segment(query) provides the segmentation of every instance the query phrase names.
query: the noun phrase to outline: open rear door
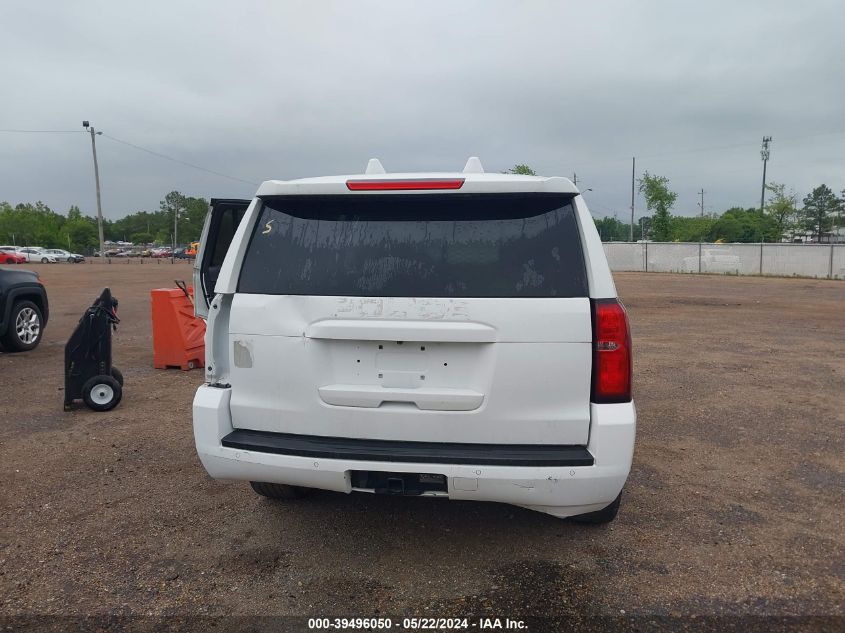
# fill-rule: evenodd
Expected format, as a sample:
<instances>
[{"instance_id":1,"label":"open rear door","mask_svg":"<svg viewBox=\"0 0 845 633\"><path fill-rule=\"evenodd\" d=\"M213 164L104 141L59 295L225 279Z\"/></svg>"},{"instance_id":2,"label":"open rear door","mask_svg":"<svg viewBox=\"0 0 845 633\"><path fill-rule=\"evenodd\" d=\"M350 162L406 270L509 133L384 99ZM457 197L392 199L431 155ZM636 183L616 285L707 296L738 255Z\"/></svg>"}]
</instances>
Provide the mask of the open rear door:
<instances>
[{"instance_id":1,"label":"open rear door","mask_svg":"<svg viewBox=\"0 0 845 633\"><path fill-rule=\"evenodd\" d=\"M214 294L214 289L223 261L236 230L251 200L237 199L211 199L209 211L206 217L194 265L194 276L195 313L198 317L207 318L209 304Z\"/></svg>"}]
</instances>

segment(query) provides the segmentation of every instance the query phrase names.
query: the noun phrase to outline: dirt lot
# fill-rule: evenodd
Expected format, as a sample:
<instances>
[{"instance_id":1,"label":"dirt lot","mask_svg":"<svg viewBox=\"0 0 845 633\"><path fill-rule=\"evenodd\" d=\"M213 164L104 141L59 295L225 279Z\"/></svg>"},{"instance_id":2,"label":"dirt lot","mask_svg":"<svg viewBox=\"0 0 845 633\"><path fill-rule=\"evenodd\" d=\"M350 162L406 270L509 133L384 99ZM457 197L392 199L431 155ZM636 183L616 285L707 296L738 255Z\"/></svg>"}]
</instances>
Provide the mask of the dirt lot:
<instances>
[{"instance_id":1,"label":"dirt lot","mask_svg":"<svg viewBox=\"0 0 845 633\"><path fill-rule=\"evenodd\" d=\"M148 290L190 277L188 264L37 265L50 293L51 317L42 346L30 354L0 354L0 511L0 610L4 614L151 614L170 624L194 615L441 616L548 617L531 630L553 630L553 619L600 628L626 620L596 620L594 616L617 618L711 616L802 616L793 620L734 620L766 629L801 624L818 630L845 625L845 458L845 283L819 280L619 273L616 283L632 317L639 429L635 461L618 519L608 527L586 527L506 505L325 493L285 505L259 498L244 484L215 482L206 476L195 454L191 430L191 400L202 373L153 370ZM62 347L84 309L106 284L119 299L123 323L115 340L115 362L126 378L124 401L112 413L62 412ZM234 621L208 619L202 626L232 629ZM833 614L841 619L808 621L801 618Z\"/></svg>"}]
</instances>

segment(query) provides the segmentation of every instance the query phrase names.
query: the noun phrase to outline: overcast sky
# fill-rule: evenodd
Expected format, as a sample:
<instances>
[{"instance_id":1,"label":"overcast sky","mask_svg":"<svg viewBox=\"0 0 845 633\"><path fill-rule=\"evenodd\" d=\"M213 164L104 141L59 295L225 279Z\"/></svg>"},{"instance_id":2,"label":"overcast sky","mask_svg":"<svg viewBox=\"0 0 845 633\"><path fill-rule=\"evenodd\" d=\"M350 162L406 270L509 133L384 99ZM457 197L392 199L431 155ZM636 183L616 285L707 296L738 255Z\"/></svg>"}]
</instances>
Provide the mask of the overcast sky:
<instances>
[{"instance_id":1,"label":"overcast sky","mask_svg":"<svg viewBox=\"0 0 845 633\"><path fill-rule=\"evenodd\" d=\"M675 213L696 214L699 188L704 187L706 211L759 204L762 165L759 152L762 135L773 136L768 179L786 183L802 196L822 181L839 192L845 185L845 5L840 1L764 1L462 2L187 2L147 0L140 2L3 2L0 6L0 129L74 130L66 134L0 133L0 199L15 203L41 200L62 213L74 203L90 214L96 212L90 139L81 132L83 118L105 133L98 138L104 214L112 219L136 210L154 209L169 190L202 197L251 197L256 185L198 171L117 142L115 138L255 184L263 180L362 172L369 157L378 157L389 171L460 170L469 155L478 155L488 171L500 171L526 162L542 175L576 175L595 216L630 213L631 156L637 156L637 169L667 176L679 195ZM645 209L637 198L637 217Z\"/></svg>"}]
</instances>

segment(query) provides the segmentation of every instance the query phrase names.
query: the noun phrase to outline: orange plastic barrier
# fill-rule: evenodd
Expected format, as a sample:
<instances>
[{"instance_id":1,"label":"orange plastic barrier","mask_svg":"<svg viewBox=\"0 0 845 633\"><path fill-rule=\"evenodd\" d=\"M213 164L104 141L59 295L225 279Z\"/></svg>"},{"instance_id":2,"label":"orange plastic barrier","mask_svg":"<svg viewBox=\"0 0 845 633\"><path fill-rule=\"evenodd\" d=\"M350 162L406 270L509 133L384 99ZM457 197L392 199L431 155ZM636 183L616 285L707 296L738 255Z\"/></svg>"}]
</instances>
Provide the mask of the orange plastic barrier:
<instances>
[{"instance_id":1,"label":"orange plastic barrier","mask_svg":"<svg viewBox=\"0 0 845 633\"><path fill-rule=\"evenodd\" d=\"M206 329L205 322L201 319L195 317L192 303L180 289L171 288L151 289L151 309L154 357L153 363L155 368L178 367L185 371L198 367L204 367L205 359L204 337ZM187 289L193 297L192 287Z\"/></svg>"}]
</instances>

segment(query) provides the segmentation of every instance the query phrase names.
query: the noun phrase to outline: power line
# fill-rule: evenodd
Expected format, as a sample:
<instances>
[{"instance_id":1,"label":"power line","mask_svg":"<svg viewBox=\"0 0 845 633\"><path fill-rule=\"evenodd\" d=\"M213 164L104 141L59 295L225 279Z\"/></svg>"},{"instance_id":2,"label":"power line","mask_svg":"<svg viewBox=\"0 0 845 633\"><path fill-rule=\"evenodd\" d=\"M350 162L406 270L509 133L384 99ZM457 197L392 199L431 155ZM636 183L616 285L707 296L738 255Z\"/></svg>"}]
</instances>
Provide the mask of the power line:
<instances>
[{"instance_id":1,"label":"power line","mask_svg":"<svg viewBox=\"0 0 845 633\"><path fill-rule=\"evenodd\" d=\"M757 141L717 146L708 146L647 154L637 154L640 158L644 159L685 154L727 150L744 148L758 145ZM845 130L836 131L822 132L805 135L786 137L782 137L781 142L788 142L824 136L836 136L845 134ZM581 167L587 165L597 165L623 161L627 162L628 158L610 158L576 163L572 166Z\"/></svg>"},{"instance_id":2,"label":"power line","mask_svg":"<svg viewBox=\"0 0 845 633\"><path fill-rule=\"evenodd\" d=\"M103 133L103 136L111 140L158 157L174 162L205 172L215 175L255 186L259 185L257 183L209 169L180 159L165 155L118 138Z\"/></svg>"},{"instance_id":3,"label":"power line","mask_svg":"<svg viewBox=\"0 0 845 633\"><path fill-rule=\"evenodd\" d=\"M178 163L201 171L254 186L259 185L257 183L209 169L180 159L165 155L118 138L102 133L102 136L116 142L120 143L163 159ZM78 130L44 130L22 129L0 129L0 133L68 133L77 134L86 132Z\"/></svg>"},{"instance_id":4,"label":"power line","mask_svg":"<svg viewBox=\"0 0 845 633\"><path fill-rule=\"evenodd\" d=\"M42 130L20 129L0 129L0 132L5 133L72 133L76 134L85 132L81 130Z\"/></svg>"}]
</instances>

